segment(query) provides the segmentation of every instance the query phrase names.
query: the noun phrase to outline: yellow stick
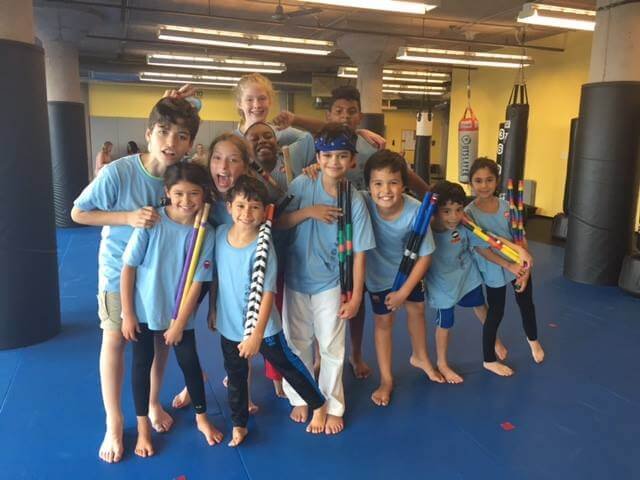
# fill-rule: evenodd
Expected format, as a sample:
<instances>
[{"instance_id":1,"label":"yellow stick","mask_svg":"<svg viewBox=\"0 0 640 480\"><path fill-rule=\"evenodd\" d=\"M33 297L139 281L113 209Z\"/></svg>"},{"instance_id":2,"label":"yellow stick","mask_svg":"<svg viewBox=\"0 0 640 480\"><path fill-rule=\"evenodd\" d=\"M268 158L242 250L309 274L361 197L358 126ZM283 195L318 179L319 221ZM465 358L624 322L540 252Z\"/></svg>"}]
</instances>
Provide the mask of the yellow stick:
<instances>
[{"instance_id":1,"label":"yellow stick","mask_svg":"<svg viewBox=\"0 0 640 480\"><path fill-rule=\"evenodd\" d=\"M207 221L210 208L210 203L205 203L202 212L201 220L191 261L189 268L185 285L180 305L179 311L181 311L185 304L187 299L189 290L193 282L197 265L199 261L200 254L205 234L205 228Z\"/></svg>"},{"instance_id":2,"label":"yellow stick","mask_svg":"<svg viewBox=\"0 0 640 480\"><path fill-rule=\"evenodd\" d=\"M290 153L289 146L283 146L281 149L283 157L283 161L287 180L287 183L291 183L294 177L293 170L292 172Z\"/></svg>"},{"instance_id":3,"label":"yellow stick","mask_svg":"<svg viewBox=\"0 0 640 480\"><path fill-rule=\"evenodd\" d=\"M465 216L462 220L463 225L469 229L474 234L514 262L522 265L522 260L517 252L509 246L505 244L489 232L486 232L467 217Z\"/></svg>"}]
</instances>

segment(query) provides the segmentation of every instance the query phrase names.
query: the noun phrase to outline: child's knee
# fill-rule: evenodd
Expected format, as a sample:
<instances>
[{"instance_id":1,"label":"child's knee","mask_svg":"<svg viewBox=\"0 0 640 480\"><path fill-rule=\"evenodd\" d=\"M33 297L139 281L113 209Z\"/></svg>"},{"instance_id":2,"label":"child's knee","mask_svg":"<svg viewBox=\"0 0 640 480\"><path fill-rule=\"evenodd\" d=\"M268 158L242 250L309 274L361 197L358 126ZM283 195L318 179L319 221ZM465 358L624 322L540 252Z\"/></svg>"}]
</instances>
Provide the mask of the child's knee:
<instances>
[{"instance_id":1,"label":"child's knee","mask_svg":"<svg viewBox=\"0 0 640 480\"><path fill-rule=\"evenodd\" d=\"M375 315L375 329L383 331L388 331L392 330L394 320L393 315L389 314L390 315Z\"/></svg>"}]
</instances>

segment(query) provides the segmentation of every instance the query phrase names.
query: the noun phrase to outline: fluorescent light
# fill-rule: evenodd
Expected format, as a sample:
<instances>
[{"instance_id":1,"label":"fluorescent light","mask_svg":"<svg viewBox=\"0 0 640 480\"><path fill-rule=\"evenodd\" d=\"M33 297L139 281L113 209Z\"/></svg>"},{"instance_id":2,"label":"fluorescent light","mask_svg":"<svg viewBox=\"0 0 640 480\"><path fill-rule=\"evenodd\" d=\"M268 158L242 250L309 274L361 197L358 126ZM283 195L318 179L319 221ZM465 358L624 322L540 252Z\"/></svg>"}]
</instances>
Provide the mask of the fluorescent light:
<instances>
[{"instance_id":1,"label":"fluorescent light","mask_svg":"<svg viewBox=\"0 0 640 480\"><path fill-rule=\"evenodd\" d=\"M388 69L383 69L383 75L382 79L388 81L412 82L436 84L442 84L449 80L449 75L445 73L435 72L430 72L404 71ZM339 66L337 76L343 78L357 78L358 71L357 67Z\"/></svg>"},{"instance_id":2,"label":"fluorescent light","mask_svg":"<svg viewBox=\"0 0 640 480\"><path fill-rule=\"evenodd\" d=\"M164 66L184 68L198 68L210 70L232 71L266 73L272 73L279 74L286 70L286 64L279 62L267 62L247 59L229 58L216 56L212 57L204 56L196 56L165 54L149 54L147 57L147 65Z\"/></svg>"},{"instance_id":3,"label":"fluorescent light","mask_svg":"<svg viewBox=\"0 0 640 480\"><path fill-rule=\"evenodd\" d=\"M577 30L593 31L595 28L595 22L596 10L579 9L534 3L525 3L517 18L517 22L539 25L562 28Z\"/></svg>"},{"instance_id":4,"label":"fluorescent light","mask_svg":"<svg viewBox=\"0 0 640 480\"><path fill-rule=\"evenodd\" d=\"M445 87L439 86L410 85L400 84L391 84L383 83L383 89L387 88L394 89L416 90L421 91L442 91L442 92L447 90Z\"/></svg>"},{"instance_id":5,"label":"fluorescent light","mask_svg":"<svg viewBox=\"0 0 640 480\"><path fill-rule=\"evenodd\" d=\"M418 14L423 15L427 12L439 6L439 1L431 0L428 3L424 2L420 2L397 0L300 0L303 2L319 4L331 5L348 8L357 8L379 10L402 13Z\"/></svg>"},{"instance_id":6,"label":"fluorescent light","mask_svg":"<svg viewBox=\"0 0 640 480\"><path fill-rule=\"evenodd\" d=\"M155 72L139 72L139 78L141 81L183 84L183 83L198 84L220 86L235 86L241 77L212 76L206 75L197 75L173 73Z\"/></svg>"},{"instance_id":7,"label":"fluorescent light","mask_svg":"<svg viewBox=\"0 0 640 480\"><path fill-rule=\"evenodd\" d=\"M395 89L391 89L383 88L382 92L385 93L407 94L420 95L442 95L446 92L442 91L419 91L415 90Z\"/></svg>"},{"instance_id":8,"label":"fluorescent light","mask_svg":"<svg viewBox=\"0 0 640 480\"><path fill-rule=\"evenodd\" d=\"M249 34L238 32L179 26L165 25L158 30L158 39L198 44L269 51L316 55L328 55L334 49L334 43L330 41L290 37L256 34Z\"/></svg>"},{"instance_id":9,"label":"fluorescent light","mask_svg":"<svg viewBox=\"0 0 640 480\"><path fill-rule=\"evenodd\" d=\"M413 47L401 47L398 51L396 58L397 60L421 62L472 66L483 66L509 68L519 68L522 66L530 66L533 62L530 56L522 55L517 55L453 50Z\"/></svg>"}]
</instances>

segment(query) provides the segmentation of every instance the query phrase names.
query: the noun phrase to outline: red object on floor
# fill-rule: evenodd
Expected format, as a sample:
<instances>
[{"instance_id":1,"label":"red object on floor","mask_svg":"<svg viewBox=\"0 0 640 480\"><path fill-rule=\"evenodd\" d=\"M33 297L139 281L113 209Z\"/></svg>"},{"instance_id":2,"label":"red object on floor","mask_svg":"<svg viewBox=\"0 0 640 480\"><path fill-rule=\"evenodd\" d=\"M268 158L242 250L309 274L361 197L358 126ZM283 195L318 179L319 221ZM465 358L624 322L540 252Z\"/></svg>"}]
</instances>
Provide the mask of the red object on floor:
<instances>
[{"instance_id":1,"label":"red object on floor","mask_svg":"<svg viewBox=\"0 0 640 480\"><path fill-rule=\"evenodd\" d=\"M186 476L185 475L181 475L181 476L175 478L174 480L187 480Z\"/></svg>"},{"instance_id":2,"label":"red object on floor","mask_svg":"<svg viewBox=\"0 0 640 480\"><path fill-rule=\"evenodd\" d=\"M506 431L510 431L514 429L515 429L515 427L512 423L508 422L504 422L500 424L501 428Z\"/></svg>"}]
</instances>

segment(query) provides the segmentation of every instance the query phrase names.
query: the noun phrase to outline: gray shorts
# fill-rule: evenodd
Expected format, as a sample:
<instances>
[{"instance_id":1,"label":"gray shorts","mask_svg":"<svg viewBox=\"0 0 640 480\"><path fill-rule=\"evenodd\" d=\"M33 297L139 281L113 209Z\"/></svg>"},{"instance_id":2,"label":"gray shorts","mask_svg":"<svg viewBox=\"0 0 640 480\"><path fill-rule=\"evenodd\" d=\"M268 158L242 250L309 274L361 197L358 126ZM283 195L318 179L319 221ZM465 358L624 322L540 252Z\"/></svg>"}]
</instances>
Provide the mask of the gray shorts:
<instances>
[{"instance_id":1,"label":"gray shorts","mask_svg":"<svg viewBox=\"0 0 640 480\"><path fill-rule=\"evenodd\" d=\"M97 295L98 301L98 314L100 321L100 327L104 330L121 330L122 325L121 312L122 310L120 292L101 292Z\"/></svg>"}]
</instances>

